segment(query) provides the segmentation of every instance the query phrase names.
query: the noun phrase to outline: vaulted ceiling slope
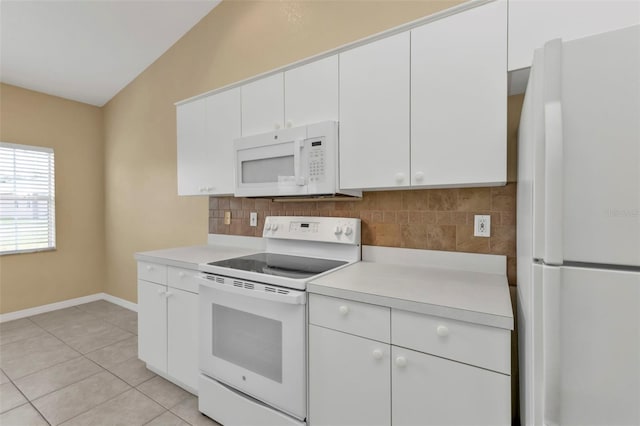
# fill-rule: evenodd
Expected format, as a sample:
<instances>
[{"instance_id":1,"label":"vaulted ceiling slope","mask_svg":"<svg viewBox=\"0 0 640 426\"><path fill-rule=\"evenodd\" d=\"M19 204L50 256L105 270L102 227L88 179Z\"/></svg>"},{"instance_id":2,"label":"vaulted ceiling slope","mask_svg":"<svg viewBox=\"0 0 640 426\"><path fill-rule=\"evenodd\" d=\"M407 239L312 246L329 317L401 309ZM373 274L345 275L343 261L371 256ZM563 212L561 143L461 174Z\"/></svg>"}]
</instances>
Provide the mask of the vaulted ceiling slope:
<instances>
[{"instance_id":1,"label":"vaulted ceiling slope","mask_svg":"<svg viewBox=\"0 0 640 426\"><path fill-rule=\"evenodd\" d=\"M0 0L0 82L102 107L107 102L151 64L216 6L221 0Z\"/></svg>"}]
</instances>

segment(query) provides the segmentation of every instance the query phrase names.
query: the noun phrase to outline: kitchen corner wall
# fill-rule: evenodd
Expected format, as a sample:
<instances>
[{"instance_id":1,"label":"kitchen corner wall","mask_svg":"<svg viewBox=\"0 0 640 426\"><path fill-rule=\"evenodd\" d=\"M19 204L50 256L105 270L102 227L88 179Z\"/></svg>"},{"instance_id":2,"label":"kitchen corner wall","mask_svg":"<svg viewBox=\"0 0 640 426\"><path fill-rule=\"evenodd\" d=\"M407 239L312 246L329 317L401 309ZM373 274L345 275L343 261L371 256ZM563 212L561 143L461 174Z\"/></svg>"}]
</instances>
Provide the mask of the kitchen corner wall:
<instances>
[{"instance_id":1,"label":"kitchen corner wall","mask_svg":"<svg viewBox=\"0 0 640 426\"><path fill-rule=\"evenodd\" d=\"M100 108L0 83L0 138L3 142L50 147L54 149L55 161L56 219L56 250L31 253L23 253L0 256L0 313L7 313L102 292L104 288L104 184L103 129L102 112Z\"/></svg>"}]
</instances>

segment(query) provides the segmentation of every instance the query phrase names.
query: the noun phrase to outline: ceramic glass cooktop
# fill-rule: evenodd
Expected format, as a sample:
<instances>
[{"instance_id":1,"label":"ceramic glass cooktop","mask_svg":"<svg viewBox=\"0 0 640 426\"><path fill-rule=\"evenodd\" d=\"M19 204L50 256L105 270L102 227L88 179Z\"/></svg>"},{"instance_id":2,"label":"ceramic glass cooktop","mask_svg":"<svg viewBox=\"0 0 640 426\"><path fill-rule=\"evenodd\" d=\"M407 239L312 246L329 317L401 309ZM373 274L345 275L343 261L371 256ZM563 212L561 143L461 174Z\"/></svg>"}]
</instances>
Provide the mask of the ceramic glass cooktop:
<instances>
[{"instance_id":1,"label":"ceramic glass cooktop","mask_svg":"<svg viewBox=\"0 0 640 426\"><path fill-rule=\"evenodd\" d=\"M346 264L347 262L343 261L314 258L268 253L259 253L256 254L213 262L208 263L208 265L223 267L233 269L298 279L308 278Z\"/></svg>"}]
</instances>

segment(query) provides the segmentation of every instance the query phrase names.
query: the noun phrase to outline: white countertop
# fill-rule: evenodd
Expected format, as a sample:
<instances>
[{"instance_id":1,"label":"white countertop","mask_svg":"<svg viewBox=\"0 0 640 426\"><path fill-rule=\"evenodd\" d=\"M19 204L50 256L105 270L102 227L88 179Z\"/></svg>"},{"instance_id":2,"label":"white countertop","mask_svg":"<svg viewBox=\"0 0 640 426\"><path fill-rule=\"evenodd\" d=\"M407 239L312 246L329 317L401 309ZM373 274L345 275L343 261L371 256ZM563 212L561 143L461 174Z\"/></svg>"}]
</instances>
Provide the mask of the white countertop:
<instances>
[{"instance_id":1,"label":"white countertop","mask_svg":"<svg viewBox=\"0 0 640 426\"><path fill-rule=\"evenodd\" d=\"M143 261L190 269L197 269L198 264L222 260L234 257L249 255L258 252L258 250L245 248L215 245L204 245L202 246L194 246L164 249L144 252L139 252L135 254L135 259L139 261Z\"/></svg>"},{"instance_id":2,"label":"white countertop","mask_svg":"<svg viewBox=\"0 0 640 426\"><path fill-rule=\"evenodd\" d=\"M309 292L348 299L420 313L438 316L507 329L513 329L513 317L507 279L505 275L501 274L419 266L388 264L363 261L311 281L306 288Z\"/></svg>"}]
</instances>

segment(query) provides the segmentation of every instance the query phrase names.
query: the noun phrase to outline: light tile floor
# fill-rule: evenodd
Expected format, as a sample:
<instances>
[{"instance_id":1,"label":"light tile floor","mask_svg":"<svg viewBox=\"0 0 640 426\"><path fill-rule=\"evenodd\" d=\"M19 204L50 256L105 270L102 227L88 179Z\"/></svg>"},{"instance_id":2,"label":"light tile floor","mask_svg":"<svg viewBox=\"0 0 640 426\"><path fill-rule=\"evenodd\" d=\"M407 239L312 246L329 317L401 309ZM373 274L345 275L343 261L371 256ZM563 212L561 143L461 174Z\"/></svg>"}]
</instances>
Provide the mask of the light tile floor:
<instances>
[{"instance_id":1,"label":"light tile floor","mask_svg":"<svg viewBox=\"0 0 640 426\"><path fill-rule=\"evenodd\" d=\"M149 371L137 357L137 313L105 301L98 301L0 324L0 426L75 425L156 425L219 425L198 412L196 397Z\"/></svg>"}]
</instances>

